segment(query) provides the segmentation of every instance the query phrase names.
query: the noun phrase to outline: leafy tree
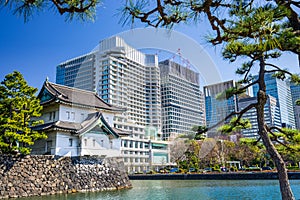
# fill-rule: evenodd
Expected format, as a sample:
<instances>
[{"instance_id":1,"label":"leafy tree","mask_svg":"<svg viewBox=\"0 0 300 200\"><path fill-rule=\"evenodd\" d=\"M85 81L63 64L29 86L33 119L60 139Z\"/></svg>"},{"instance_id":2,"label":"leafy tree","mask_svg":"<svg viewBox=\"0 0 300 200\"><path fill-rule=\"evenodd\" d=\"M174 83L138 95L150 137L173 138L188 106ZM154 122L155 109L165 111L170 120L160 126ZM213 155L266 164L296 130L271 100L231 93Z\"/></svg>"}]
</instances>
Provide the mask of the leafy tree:
<instances>
[{"instance_id":1,"label":"leafy tree","mask_svg":"<svg viewBox=\"0 0 300 200\"><path fill-rule=\"evenodd\" d=\"M178 166L179 162L179 161L183 160L185 153L188 148L190 144L190 143L187 139L181 138L176 138L170 145L170 154L171 162L173 162L177 163Z\"/></svg>"},{"instance_id":2,"label":"leafy tree","mask_svg":"<svg viewBox=\"0 0 300 200\"><path fill-rule=\"evenodd\" d=\"M193 140L191 140L187 149L184 153L184 157L179 164L180 167L188 171L189 171L190 168L193 168L197 170L199 169L199 159L200 145L199 141Z\"/></svg>"},{"instance_id":3,"label":"leafy tree","mask_svg":"<svg viewBox=\"0 0 300 200\"><path fill-rule=\"evenodd\" d=\"M266 153L265 148L262 143L258 142L256 139L252 138L241 138L237 146L237 150L235 155L238 160L243 161L241 162L247 166L250 166L258 164L261 164L261 162L260 158L264 157L264 156Z\"/></svg>"},{"instance_id":4,"label":"leafy tree","mask_svg":"<svg viewBox=\"0 0 300 200\"><path fill-rule=\"evenodd\" d=\"M195 134L194 139L197 140L201 140L205 139L205 136L204 135L207 131L208 130L207 127L203 126L193 126L191 130L195 132Z\"/></svg>"},{"instance_id":5,"label":"leafy tree","mask_svg":"<svg viewBox=\"0 0 300 200\"><path fill-rule=\"evenodd\" d=\"M35 140L45 138L47 136L43 133L39 133L30 128L43 122L42 121L32 119L35 117L39 117L41 114L42 107L39 100L35 95L38 89L28 86L21 73L16 71L13 72L13 73L6 75L4 80L0 83L0 152L10 154L14 153L19 152L23 154L29 154L30 150L29 145L33 145Z\"/></svg>"},{"instance_id":6,"label":"leafy tree","mask_svg":"<svg viewBox=\"0 0 300 200\"><path fill-rule=\"evenodd\" d=\"M259 87L257 102L250 105L241 111L232 113L227 119L233 116L238 116L229 125L233 127L237 125L241 125L243 114L254 107L257 111L258 133L268 153L271 157L277 167L282 198L286 200L290 199L294 199L289 183L285 164L281 156L276 149L273 142L269 136L275 132L276 127L270 127L265 124L264 111L264 107L267 99L265 77L265 73L273 73L273 76L283 80L290 77L291 81L296 83L300 83L299 76L291 73L286 69L269 62L273 59L278 59L283 51L293 52L298 56L300 65L300 20L297 11L300 7L300 2L291 0L271 0L262 2L237 0L236 1L208 0L197 1L173 0L168 0L162 1L158 0L155 4L148 1L129 1L123 12L129 17L124 20L134 22L136 19L151 26L158 27L171 27L178 23L196 21L200 21L206 17L214 32L209 38L209 42L215 45L223 43L223 57L232 63L241 58L245 60L244 64L236 72L243 77L240 83L244 85L227 91L226 96L236 95L255 84ZM257 66L258 79L254 80L252 74ZM281 133L288 134L287 130L279 129ZM227 130L234 129L227 126Z\"/></svg>"}]
</instances>

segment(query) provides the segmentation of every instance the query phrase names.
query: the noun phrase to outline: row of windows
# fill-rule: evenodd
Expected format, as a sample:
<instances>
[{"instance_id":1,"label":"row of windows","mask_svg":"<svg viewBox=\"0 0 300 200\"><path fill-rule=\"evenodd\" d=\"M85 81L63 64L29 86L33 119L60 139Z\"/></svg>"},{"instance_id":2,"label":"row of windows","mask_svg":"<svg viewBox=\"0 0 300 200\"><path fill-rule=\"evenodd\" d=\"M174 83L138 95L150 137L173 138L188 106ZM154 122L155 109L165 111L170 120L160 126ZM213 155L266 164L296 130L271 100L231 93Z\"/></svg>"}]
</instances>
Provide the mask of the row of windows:
<instances>
[{"instance_id":1,"label":"row of windows","mask_svg":"<svg viewBox=\"0 0 300 200\"><path fill-rule=\"evenodd\" d=\"M149 159L147 158L129 158L125 157L124 160L124 162L129 163L127 162L131 163L135 163L133 162L138 163L145 163L143 162L148 163L149 161Z\"/></svg>"}]
</instances>

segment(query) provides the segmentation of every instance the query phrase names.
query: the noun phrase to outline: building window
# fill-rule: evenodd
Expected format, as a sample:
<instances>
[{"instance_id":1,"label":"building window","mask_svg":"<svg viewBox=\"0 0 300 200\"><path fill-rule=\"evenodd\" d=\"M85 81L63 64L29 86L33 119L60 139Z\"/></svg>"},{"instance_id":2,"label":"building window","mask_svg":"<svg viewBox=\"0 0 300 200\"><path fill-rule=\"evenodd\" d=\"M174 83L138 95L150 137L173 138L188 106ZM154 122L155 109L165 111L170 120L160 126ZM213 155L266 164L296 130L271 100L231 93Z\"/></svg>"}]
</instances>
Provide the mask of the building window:
<instances>
[{"instance_id":1,"label":"building window","mask_svg":"<svg viewBox=\"0 0 300 200\"><path fill-rule=\"evenodd\" d=\"M84 145L87 146L87 139L84 139Z\"/></svg>"},{"instance_id":2,"label":"building window","mask_svg":"<svg viewBox=\"0 0 300 200\"><path fill-rule=\"evenodd\" d=\"M84 113L81 113L81 119L82 121L86 118L84 118Z\"/></svg>"},{"instance_id":3,"label":"building window","mask_svg":"<svg viewBox=\"0 0 300 200\"><path fill-rule=\"evenodd\" d=\"M96 144L96 140L94 139L93 139L93 146L94 148Z\"/></svg>"},{"instance_id":4,"label":"building window","mask_svg":"<svg viewBox=\"0 0 300 200\"><path fill-rule=\"evenodd\" d=\"M70 112L68 111L66 111L66 115L68 120L70 119Z\"/></svg>"},{"instance_id":5,"label":"building window","mask_svg":"<svg viewBox=\"0 0 300 200\"><path fill-rule=\"evenodd\" d=\"M75 112L71 112L72 121L73 120L75 120Z\"/></svg>"},{"instance_id":6,"label":"building window","mask_svg":"<svg viewBox=\"0 0 300 200\"><path fill-rule=\"evenodd\" d=\"M54 110L52 113L52 119L55 120L56 116L55 117L56 112Z\"/></svg>"},{"instance_id":7,"label":"building window","mask_svg":"<svg viewBox=\"0 0 300 200\"><path fill-rule=\"evenodd\" d=\"M52 140L50 140L46 142L46 152L50 154L51 154L52 142Z\"/></svg>"},{"instance_id":8,"label":"building window","mask_svg":"<svg viewBox=\"0 0 300 200\"><path fill-rule=\"evenodd\" d=\"M69 145L70 147L73 146L73 139L71 137L69 140Z\"/></svg>"},{"instance_id":9,"label":"building window","mask_svg":"<svg viewBox=\"0 0 300 200\"><path fill-rule=\"evenodd\" d=\"M51 112L49 112L49 122L51 120L55 120L55 111Z\"/></svg>"}]
</instances>

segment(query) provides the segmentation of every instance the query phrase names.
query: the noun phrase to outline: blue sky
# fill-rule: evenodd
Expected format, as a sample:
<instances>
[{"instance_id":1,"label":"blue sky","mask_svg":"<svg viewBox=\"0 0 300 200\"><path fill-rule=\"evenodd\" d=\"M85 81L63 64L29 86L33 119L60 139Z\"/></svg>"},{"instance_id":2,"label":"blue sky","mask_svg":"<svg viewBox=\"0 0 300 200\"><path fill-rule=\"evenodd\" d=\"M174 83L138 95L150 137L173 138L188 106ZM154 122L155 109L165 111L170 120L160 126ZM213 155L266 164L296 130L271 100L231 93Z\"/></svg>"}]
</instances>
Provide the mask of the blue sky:
<instances>
[{"instance_id":1,"label":"blue sky","mask_svg":"<svg viewBox=\"0 0 300 200\"><path fill-rule=\"evenodd\" d=\"M98 10L95 22L79 22L75 20L70 22L66 22L64 17L53 11L46 11L35 14L26 24L21 16L12 15L12 11L5 8L0 8L0 80L2 81L5 75L15 70L19 71L22 73L29 84L35 87L40 88L47 76L51 82L55 82L55 70L57 65L61 62L66 60L90 52L99 42L99 41L117 33L131 29L131 25L123 26L119 23L120 15L115 15L120 11L116 10L122 6L121 1L110 1L110 3L104 3ZM201 35L207 32L204 25L180 25L176 30L192 38L200 43L210 55L218 67L223 79L226 80L238 78L234 75L235 65L223 60L220 55L219 49L214 48L207 44ZM297 58L291 54L286 54L279 63L291 66L292 71L299 72L299 68L297 68ZM145 27L145 25L137 24L134 27Z\"/></svg>"}]
</instances>

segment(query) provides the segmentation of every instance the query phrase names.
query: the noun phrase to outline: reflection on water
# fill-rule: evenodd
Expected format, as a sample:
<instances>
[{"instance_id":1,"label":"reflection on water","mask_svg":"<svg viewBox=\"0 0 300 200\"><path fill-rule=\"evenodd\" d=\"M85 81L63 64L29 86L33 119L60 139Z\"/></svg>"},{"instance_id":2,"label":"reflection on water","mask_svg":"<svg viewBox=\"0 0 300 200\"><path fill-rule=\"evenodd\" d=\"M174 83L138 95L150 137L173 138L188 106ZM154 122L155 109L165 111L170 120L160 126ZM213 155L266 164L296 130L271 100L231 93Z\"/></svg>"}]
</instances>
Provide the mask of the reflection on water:
<instances>
[{"instance_id":1,"label":"reflection on water","mask_svg":"<svg viewBox=\"0 0 300 200\"><path fill-rule=\"evenodd\" d=\"M131 189L118 191L100 192L93 192L56 195L39 197L21 198L21 200L41 200L39 199L48 200L116 200L120 199L125 200L177 200L193 200L197 199L204 200L233 200L237 199L242 200L277 200L281 199L278 182L279 181L273 180L195 180L132 180L133 188ZM294 193L297 199L300 199L300 180L291 180L290 182Z\"/></svg>"}]
</instances>

